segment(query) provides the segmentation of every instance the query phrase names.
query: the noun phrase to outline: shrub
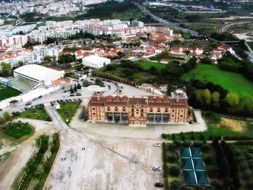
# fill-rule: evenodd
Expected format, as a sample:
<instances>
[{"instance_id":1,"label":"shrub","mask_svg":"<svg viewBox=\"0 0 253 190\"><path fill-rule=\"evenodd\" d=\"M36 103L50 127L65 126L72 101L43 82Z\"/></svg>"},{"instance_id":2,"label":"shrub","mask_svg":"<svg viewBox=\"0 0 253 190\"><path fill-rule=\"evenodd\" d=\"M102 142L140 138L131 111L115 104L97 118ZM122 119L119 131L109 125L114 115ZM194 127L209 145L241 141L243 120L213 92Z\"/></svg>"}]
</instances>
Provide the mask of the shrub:
<instances>
[{"instance_id":1,"label":"shrub","mask_svg":"<svg viewBox=\"0 0 253 190\"><path fill-rule=\"evenodd\" d=\"M168 168L168 171L171 176L178 177L179 175L180 168L179 170L179 168L175 166L172 166Z\"/></svg>"},{"instance_id":2,"label":"shrub","mask_svg":"<svg viewBox=\"0 0 253 190\"><path fill-rule=\"evenodd\" d=\"M178 160L178 156L175 154L170 154L168 157L168 162L174 163Z\"/></svg>"},{"instance_id":3,"label":"shrub","mask_svg":"<svg viewBox=\"0 0 253 190\"><path fill-rule=\"evenodd\" d=\"M208 157L204 158L205 163L208 164L212 165L215 164L215 158L212 156L206 156Z\"/></svg>"},{"instance_id":4,"label":"shrub","mask_svg":"<svg viewBox=\"0 0 253 190\"><path fill-rule=\"evenodd\" d=\"M168 146L168 150L172 152L176 151L177 150L177 146L174 144L169 144Z\"/></svg>"},{"instance_id":5,"label":"shrub","mask_svg":"<svg viewBox=\"0 0 253 190\"><path fill-rule=\"evenodd\" d=\"M250 170L249 169L245 169L243 172L243 176L245 180L249 180L250 179L252 174Z\"/></svg>"},{"instance_id":6,"label":"shrub","mask_svg":"<svg viewBox=\"0 0 253 190\"><path fill-rule=\"evenodd\" d=\"M181 184L179 181L175 180L171 182L170 187L171 190L178 190L180 188Z\"/></svg>"},{"instance_id":7,"label":"shrub","mask_svg":"<svg viewBox=\"0 0 253 190\"><path fill-rule=\"evenodd\" d=\"M201 147L203 143L200 141L194 141L193 146L196 147Z\"/></svg>"},{"instance_id":8,"label":"shrub","mask_svg":"<svg viewBox=\"0 0 253 190\"><path fill-rule=\"evenodd\" d=\"M184 141L182 144L183 146L188 147L192 144L191 143L190 141Z\"/></svg>"},{"instance_id":9,"label":"shrub","mask_svg":"<svg viewBox=\"0 0 253 190\"><path fill-rule=\"evenodd\" d=\"M163 165L163 174L164 178L167 178L169 174L169 171L168 166L165 162Z\"/></svg>"},{"instance_id":10,"label":"shrub","mask_svg":"<svg viewBox=\"0 0 253 190\"><path fill-rule=\"evenodd\" d=\"M214 188L215 189L220 190L218 189L222 189L222 187L220 183L216 181L212 181L211 184Z\"/></svg>"},{"instance_id":11,"label":"shrub","mask_svg":"<svg viewBox=\"0 0 253 190\"><path fill-rule=\"evenodd\" d=\"M173 141L173 143L178 147L182 146L181 145L181 142L178 140Z\"/></svg>"},{"instance_id":12,"label":"shrub","mask_svg":"<svg viewBox=\"0 0 253 190\"><path fill-rule=\"evenodd\" d=\"M204 152L208 152L210 149L210 145L208 144L202 144L201 146L201 150Z\"/></svg>"},{"instance_id":13,"label":"shrub","mask_svg":"<svg viewBox=\"0 0 253 190\"><path fill-rule=\"evenodd\" d=\"M218 174L219 176L219 171L217 167L215 165L211 165L206 167L209 177L217 177Z\"/></svg>"}]
</instances>

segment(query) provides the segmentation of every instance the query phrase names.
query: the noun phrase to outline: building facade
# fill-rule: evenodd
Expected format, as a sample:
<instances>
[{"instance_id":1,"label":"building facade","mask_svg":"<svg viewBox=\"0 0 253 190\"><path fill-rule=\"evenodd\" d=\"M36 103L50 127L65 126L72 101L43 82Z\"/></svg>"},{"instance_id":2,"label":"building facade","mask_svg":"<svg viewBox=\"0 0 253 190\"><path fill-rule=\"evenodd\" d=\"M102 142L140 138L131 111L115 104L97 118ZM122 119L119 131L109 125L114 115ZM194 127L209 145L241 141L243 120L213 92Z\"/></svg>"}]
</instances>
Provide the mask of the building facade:
<instances>
[{"instance_id":1,"label":"building facade","mask_svg":"<svg viewBox=\"0 0 253 190\"><path fill-rule=\"evenodd\" d=\"M131 125L142 126L149 124L160 124L179 123L183 123L188 122L189 116L189 109L187 97L185 93L179 92L174 92L173 97L161 97L157 96L141 97L114 96L93 96L89 101L87 108L88 120L93 121L99 122L118 123L123 123Z\"/></svg>"}]
</instances>

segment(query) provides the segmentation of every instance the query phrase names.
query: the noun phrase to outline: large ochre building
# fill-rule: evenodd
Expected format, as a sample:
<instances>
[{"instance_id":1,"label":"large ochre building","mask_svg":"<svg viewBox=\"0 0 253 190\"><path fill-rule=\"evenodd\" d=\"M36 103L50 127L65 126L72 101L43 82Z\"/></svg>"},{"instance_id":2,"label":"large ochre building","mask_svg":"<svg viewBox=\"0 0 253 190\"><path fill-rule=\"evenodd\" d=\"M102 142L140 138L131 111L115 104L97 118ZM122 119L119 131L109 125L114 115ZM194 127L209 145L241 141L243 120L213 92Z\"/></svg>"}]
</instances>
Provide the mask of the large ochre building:
<instances>
[{"instance_id":1,"label":"large ochre building","mask_svg":"<svg viewBox=\"0 0 253 190\"><path fill-rule=\"evenodd\" d=\"M88 120L93 121L99 122L116 123L123 123L128 124L132 126L144 126L148 124L162 124L179 123L183 123L188 122L189 118L189 109L187 96L181 91L173 92L171 97L166 96L164 97L155 96L143 97L112 96L93 96L89 101L87 108Z\"/></svg>"}]
</instances>

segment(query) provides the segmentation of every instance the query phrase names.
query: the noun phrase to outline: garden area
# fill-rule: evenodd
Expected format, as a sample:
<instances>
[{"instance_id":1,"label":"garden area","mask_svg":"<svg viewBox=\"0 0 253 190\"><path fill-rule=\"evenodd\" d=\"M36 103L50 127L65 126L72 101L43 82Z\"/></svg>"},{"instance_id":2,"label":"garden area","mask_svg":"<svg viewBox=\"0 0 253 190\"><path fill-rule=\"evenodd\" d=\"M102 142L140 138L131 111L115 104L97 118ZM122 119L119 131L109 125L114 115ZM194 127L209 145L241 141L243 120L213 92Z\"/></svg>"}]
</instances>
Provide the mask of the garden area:
<instances>
[{"instance_id":1,"label":"garden area","mask_svg":"<svg viewBox=\"0 0 253 190\"><path fill-rule=\"evenodd\" d=\"M15 112L14 115L21 118L25 118L38 120L47 121L51 121L51 119L47 113L44 108L44 105L38 105L33 108L28 108L21 112Z\"/></svg>"},{"instance_id":2,"label":"garden area","mask_svg":"<svg viewBox=\"0 0 253 190\"><path fill-rule=\"evenodd\" d=\"M52 166L60 146L59 135L58 133L53 134L55 135L49 136L40 136L37 140L36 147L37 145L37 151L33 156L27 163L26 166L21 172L15 180L13 184L13 188L19 190L31 189L42 190L45 182Z\"/></svg>"},{"instance_id":3,"label":"garden area","mask_svg":"<svg viewBox=\"0 0 253 190\"><path fill-rule=\"evenodd\" d=\"M251 180L253 169L253 151L252 147L253 143L251 141L243 142L237 142L229 143L215 139L210 143L203 141L173 141L173 143L163 143L164 181L165 190L169 189L172 190L194 190L198 189L203 190L218 190L222 189L226 190L239 189L251 190L253 186ZM208 184L202 185L185 185L189 183L189 179L198 179L199 182L204 180L199 175L197 170L196 175L186 175L184 168L190 167L191 163L184 159L185 152L181 150L186 150L190 148L192 150L200 150L199 154L204 163L201 167L204 166L207 174ZM199 168L200 164L197 164L197 168ZM196 164L195 160L192 163Z\"/></svg>"},{"instance_id":4,"label":"garden area","mask_svg":"<svg viewBox=\"0 0 253 190\"><path fill-rule=\"evenodd\" d=\"M72 101L61 101L59 102L60 106L60 107L57 111L64 121L68 124L70 123L78 108L81 103L81 100L76 100Z\"/></svg>"},{"instance_id":5,"label":"garden area","mask_svg":"<svg viewBox=\"0 0 253 190\"><path fill-rule=\"evenodd\" d=\"M13 97L17 96L21 94L22 93L10 87L6 86L2 84L0 84L0 101Z\"/></svg>"},{"instance_id":6,"label":"garden area","mask_svg":"<svg viewBox=\"0 0 253 190\"><path fill-rule=\"evenodd\" d=\"M0 130L0 135L2 138L6 138L12 141L19 142L21 142L27 139L31 136L33 135L34 131L34 127L27 123L17 122L12 122L7 124L6 124L1 127Z\"/></svg>"}]
</instances>

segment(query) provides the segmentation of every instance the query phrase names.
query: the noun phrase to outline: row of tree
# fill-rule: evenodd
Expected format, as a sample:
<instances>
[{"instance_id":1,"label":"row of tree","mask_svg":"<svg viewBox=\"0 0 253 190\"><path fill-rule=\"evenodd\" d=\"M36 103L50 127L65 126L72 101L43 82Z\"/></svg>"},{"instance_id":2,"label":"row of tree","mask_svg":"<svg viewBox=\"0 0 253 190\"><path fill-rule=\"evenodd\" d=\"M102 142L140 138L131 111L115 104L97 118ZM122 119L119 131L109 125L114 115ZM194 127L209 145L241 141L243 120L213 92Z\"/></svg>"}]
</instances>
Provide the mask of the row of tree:
<instances>
[{"instance_id":1,"label":"row of tree","mask_svg":"<svg viewBox=\"0 0 253 190\"><path fill-rule=\"evenodd\" d=\"M218 61L218 65L220 69L227 71L233 72L240 73L250 80L253 81L253 64L250 63L246 61L243 61L239 60L233 56L230 52L228 52Z\"/></svg>"},{"instance_id":2,"label":"row of tree","mask_svg":"<svg viewBox=\"0 0 253 190\"><path fill-rule=\"evenodd\" d=\"M219 177L223 179L223 183L222 188L226 190L234 190L239 189L240 186L239 169L236 157L230 145L229 145L224 141L223 141L220 143L219 144L218 140L214 140L213 143L213 147L215 148L216 154L216 159L218 166L219 174L220 175L216 177Z\"/></svg>"},{"instance_id":3,"label":"row of tree","mask_svg":"<svg viewBox=\"0 0 253 190\"><path fill-rule=\"evenodd\" d=\"M189 102L193 107L216 111L220 112L240 115L245 116L252 116L253 114L253 97L240 98L237 94L230 92L218 85L216 85L210 82L206 83L202 82L198 80L192 80L190 85L187 86L187 91L189 98Z\"/></svg>"}]
</instances>

